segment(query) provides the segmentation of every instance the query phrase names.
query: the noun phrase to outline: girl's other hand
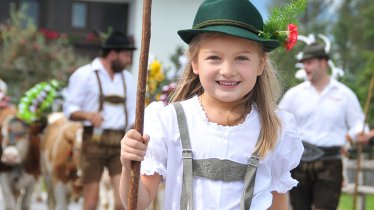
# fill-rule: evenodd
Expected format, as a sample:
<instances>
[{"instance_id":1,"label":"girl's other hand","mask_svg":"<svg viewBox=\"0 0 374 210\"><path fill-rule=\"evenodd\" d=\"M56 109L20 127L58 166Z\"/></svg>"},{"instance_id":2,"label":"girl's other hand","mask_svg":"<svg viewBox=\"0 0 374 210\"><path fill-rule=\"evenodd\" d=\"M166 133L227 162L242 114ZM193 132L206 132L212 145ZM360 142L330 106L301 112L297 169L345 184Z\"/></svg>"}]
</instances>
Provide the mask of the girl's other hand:
<instances>
[{"instance_id":1,"label":"girl's other hand","mask_svg":"<svg viewBox=\"0 0 374 210\"><path fill-rule=\"evenodd\" d=\"M125 135L121 141L121 154L120 159L122 164L126 169L130 169L131 163L131 161L140 161L144 160L144 157L146 153L147 147L149 140L149 136L145 134L142 137L141 135L137 130L133 129L130 129Z\"/></svg>"}]
</instances>

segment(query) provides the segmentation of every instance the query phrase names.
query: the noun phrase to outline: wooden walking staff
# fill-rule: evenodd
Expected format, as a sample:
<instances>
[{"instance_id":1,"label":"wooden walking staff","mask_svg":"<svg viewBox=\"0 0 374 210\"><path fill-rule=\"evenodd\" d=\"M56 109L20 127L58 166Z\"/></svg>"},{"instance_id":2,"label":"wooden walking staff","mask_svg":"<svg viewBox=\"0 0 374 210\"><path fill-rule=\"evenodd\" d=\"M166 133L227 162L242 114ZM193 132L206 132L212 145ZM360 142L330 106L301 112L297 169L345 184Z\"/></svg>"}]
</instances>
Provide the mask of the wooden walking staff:
<instances>
[{"instance_id":1,"label":"wooden walking staff","mask_svg":"<svg viewBox=\"0 0 374 210\"><path fill-rule=\"evenodd\" d=\"M362 144L358 143L357 144L357 153L356 162L355 181L354 185L353 204L353 210L356 210L357 206L356 204L357 202L358 188L359 182L359 173L361 169L361 160L362 148ZM374 88L374 73L372 73L371 81L370 81L368 93L365 104L364 111L365 116L364 118L364 122L362 132L363 134L365 130L365 124L367 123L367 119L370 105L372 94L372 92Z\"/></svg>"},{"instance_id":2,"label":"wooden walking staff","mask_svg":"<svg viewBox=\"0 0 374 210\"><path fill-rule=\"evenodd\" d=\"M144 112L145 104L146 81L147 77L148 62L149 48L151 32L151 10L152 0L143 0L142 30L141 48L139 65L138 78L137 92L136 105L136 112L135 129L143 135ZM140 162L134 160L131 164L131 175L129 191L128 198L128 210L137 210L138 192L139 183L140 167Z\"/></svg>"}]
</instances>

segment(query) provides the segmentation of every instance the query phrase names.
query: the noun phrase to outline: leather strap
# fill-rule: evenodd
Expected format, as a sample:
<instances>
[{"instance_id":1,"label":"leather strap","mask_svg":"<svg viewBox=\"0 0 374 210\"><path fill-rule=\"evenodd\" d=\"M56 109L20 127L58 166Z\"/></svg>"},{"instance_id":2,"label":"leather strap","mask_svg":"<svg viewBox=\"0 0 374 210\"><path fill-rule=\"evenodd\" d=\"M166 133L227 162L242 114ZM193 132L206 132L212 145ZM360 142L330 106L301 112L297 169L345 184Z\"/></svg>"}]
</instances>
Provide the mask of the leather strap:
<instances>
[{"instance_id":1,"label":"leather strap","mask_svg":"<svg viewBox=\"0 0 374 210\"><path fill-rule=\"evenodd\" d=\"M123 81L124 97L122 98L118 96L104 96L103 91L102 84L99 75L99 70L96 70L94 71L98 82L99 90L99 110L97 111L101 112L103 109L103 105L105 101L112 103L120 103L120 100L123 100L124 108L125 120L125 124L124 128L126 131L128 124L128 115L127 106L126 87L125 79L122 71L121 74L120 72L122 81Z\"/></svg>"},{"instance_id":2,"label":"leather strap","mask_svg":"<svg viewBox=\"0 0 374 210\"><path fill-rule=\"evenodd\" d=\"M222 160L214 158L209 159L205 159L193 160L193 176L218 181L230 182L235 181L243 181L247 170L247 165L238 163L230 160Z\"/></svg>"},{"instance_id":3,"label":"leather strap","mask_svg":"<svg viewBox=\"0 0 374 210\"><path fill-rule=\"evenodd\" d=\"M177 113L178 123L182 145L183 150L182 152L183 166L183 170L182 191L180 205L181 210L193 209L193 189L192 182L193 184L193 179L192 160L193 156L191 148L190 141L187 124L185 116L182 105L178 102L173 104Z\"/></svg>"},{"instance_id":4,"label":"leather strap","mask_svg":"<svg viewBox=\"0 0 374 210\"><path fill-rule=\"evenodd\" d=\"M108 96L104 96L104 101L107 102L114 104L122 104L124 103L124 99L126 98L116 95L106 95Z\"/></svg>"},{"instance_id":5,"label":"leather strap","mask_svg":"<svg viewBox=\"0 0 374 210\"><path fill-rule=\"evenodd\" d=\"M249 162L245 176L244 183L244 187L241 198L240 203L240 209L243 210L249 210L251 205L253 195L254 191L255 180L258 164L259 166L259 157L256 155L252 155L249 161Z\"/></svg>"},{"instance_id":6,"label":"leather strap","mask_svg":"<svg viewBox=\"0 0 374 210\"><path fill-rule=\"evenodd\" d=\"M101 81L99 75L99 70L96 70L94 71L98 82L99 92L99 110L97 111L101 112L103 109L104 98L102 86Z\"/></svg>"}]
</instances>

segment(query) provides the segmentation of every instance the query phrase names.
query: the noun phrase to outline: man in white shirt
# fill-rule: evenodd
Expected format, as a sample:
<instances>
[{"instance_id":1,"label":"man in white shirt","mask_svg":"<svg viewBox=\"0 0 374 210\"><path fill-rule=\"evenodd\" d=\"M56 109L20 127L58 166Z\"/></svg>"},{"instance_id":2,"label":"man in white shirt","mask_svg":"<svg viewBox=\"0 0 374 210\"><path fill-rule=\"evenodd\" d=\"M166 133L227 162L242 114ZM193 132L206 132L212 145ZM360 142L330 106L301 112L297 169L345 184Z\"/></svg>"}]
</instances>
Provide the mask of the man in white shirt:
<instances>
[{"instance_id":1,"label":"man in white shirt","mask_svg":"<svg viewBox=\"0 0 374 210\"><path fill-rule=\"evenodd\" d=\"M280 109L290 112L295 116L300 134L305 148L302 160L299 166L292 171L292 176L299 181L298 186L290 191L290 198L292 206L294 210L311 210L313 206L317 210L336 210L338 205L343 178L342 173L342 163L340 151L342 146L346 143L345 136L347 133L352 139L356 139L358 134L362 131L364 120L364 115L359 102L355 94L348 87L329 76L328 69L328 65L329 55L325 52L324 45L313 43L304 47L302 60L307 78L306 81L288 90L282 99L279 105Z\"/></svg>"},{"instance_id":2,"label":"man in white shirt","mask_svg":"<svg viewBox=\"0 0 374 210\"><path fill-rule=\"evenodd\" d=\"M122 166L120 162L120 142L125 132L131 128L135 120L136 83L131 74L124 69L132 62L132 53L135 48L131 40L126 35L118 31L114 31L102 45L102 53L101 57L94 59L92 63L83 66L76 70L70 77L64 107L64 112L71 120L82 121L84 126L83 141L81 159L83 189L84 205L83 210L89 210L96 209L99 195L99 183L104 167L108 169L110 176L111 176L116 210L124 209L119 197L118 192L119 183Z\"/></svg>"}]
</instances>

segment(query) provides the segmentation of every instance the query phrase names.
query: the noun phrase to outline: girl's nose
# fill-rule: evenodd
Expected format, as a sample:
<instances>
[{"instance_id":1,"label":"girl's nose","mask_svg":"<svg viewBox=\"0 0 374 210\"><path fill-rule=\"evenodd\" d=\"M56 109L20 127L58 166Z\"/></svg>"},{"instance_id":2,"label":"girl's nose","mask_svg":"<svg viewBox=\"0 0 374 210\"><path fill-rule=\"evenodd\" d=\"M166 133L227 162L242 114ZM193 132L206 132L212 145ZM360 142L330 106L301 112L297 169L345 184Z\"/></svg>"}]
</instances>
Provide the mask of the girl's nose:
<instances>
[{"instance_id":1,"label":"girl's nose","mask_svg":"<svg viewBox=\"0 0 374 210\"><path fill-rule=\"evenodd\" d=\"M236 72L234 68L234 64L233 66L232 63L227 61L228 62L223 62L220 69L219 73L224 76L233 76L235 73Z\"/></svg>"}]
</instances>

